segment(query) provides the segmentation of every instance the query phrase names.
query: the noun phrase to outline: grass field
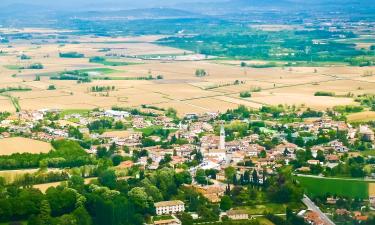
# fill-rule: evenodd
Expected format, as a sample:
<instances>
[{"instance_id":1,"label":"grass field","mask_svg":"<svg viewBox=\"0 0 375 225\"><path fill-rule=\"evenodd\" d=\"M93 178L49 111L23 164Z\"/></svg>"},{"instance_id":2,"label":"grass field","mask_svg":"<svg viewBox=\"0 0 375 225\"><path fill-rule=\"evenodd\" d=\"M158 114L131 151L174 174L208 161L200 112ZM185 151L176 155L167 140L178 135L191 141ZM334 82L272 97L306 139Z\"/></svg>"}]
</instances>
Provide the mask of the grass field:
<instances>
[{"instance_id":1,"label":"grass field","mask_svg":"<svg viewBox=\"0 0 375 225\"><path fill-rule=\"evenodd\" d=\"M120 71L108 68L95 68L91 69L81 69L77 71L82 72L96 72L102 74L109 74L117 72L118 72Z\"/></svg>"},{"instance_id":2,"label":"grass field","mask_svg":"<svg viewBox=\"0 0 375 225\"><path fill-rule=\"evenodd\" d=\"M252 206L248 206L238 207L234 209L246 210L250 215L260 215L266 213L278 214L282 214L286 212L286 208L289 207L298 210L302 208L302 205L296 204L284 204L270 203L267 203L263 204L259 204Z\"/></svg>"},{"instance_id":3,"label":"grass field","mask_svg":"<svg viewBox=\"0 0 375 225\"><path fill-rule=\"evenodd\" d=\"M375 150L369 150L360 152L362 154L360 155L367 156L371 156L375 157Z\"/></svg>"},{"instance_id":4,"label":"grass field","mask_svg":"<svg viewBox=\"0 0 375 225\"><path fill-rule=\"evenodd\" d=\"M300 176L296 178L304 188L307 195L312 196L322 196L328 194L333 194L355 198L356 197L360 198L367 199L369 195L369 182L365 181L354 180L336 179L325 178L305 177Z\"/></svg>"},{"instance_id":5,"label":"grass field","mask_svg":"<svg viewBox=\"0 0 375 225\"><path fill-rule=\"evenodd\" d=\"M88 115L86 114L90 112L90 110L82 109L70 109L68 110L63 110L60 115L62 117L66 116L67 115L77 114L84 115Z\"/></svg>"}]
</instances>

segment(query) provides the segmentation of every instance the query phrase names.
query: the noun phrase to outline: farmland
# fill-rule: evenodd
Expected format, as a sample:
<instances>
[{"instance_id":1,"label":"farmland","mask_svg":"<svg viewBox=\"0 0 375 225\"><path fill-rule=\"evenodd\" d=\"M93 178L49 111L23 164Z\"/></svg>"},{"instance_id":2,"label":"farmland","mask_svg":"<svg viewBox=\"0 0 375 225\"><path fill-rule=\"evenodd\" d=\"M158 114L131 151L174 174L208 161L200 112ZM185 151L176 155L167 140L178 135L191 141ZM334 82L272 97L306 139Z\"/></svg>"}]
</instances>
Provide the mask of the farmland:
<instances>
[{"instance_id":1,"label":"farmland","mask_svg":"<svg viewBox=\"0 0 375 225\"><path fill-rule=\"evenodd\" d=\"M44 142L25 138L19 137L13 137L15 138L10 138L0 139L0 147L1 145L0 155L10 155L16 153L46 153L53 149L52 148L51 144Z\"/></svg>"},{"instance_id":2,"label":"farmland","mask_svg":"<svg viewBox=\"0 0 375 225\"><path fill-rule=\"evenodd\" d=\"M339 178L324 178L306 177L298 176L296 178L305 190L305 193L312 196L323 196L328 193L341 196L346 196L354 198L360 198L364 199L368 198L369 194L369 186L370 182L358 180Z\"/></svg>"},{"instance_id":3,"label":"farmland","mask_svg":"<svg viewBox=\"0 0 375 225\"><path fill-rule=\"evenodd\" d=\"M339 105L358 105L348 93L355 95L375 93L375 81L373 76L363 76L375 72L375 67L358 67L339 62L320 62L313 64L305 63L289 64L285 61L247 60L211 56L203 57L199 54L173 46L160 45L157 41L167 37L160 35L109 37L67 35L63 45L56 39L48 38L47 42L37 43L32 40L19 40L6 44L0 44L0 50L8 53L1 56L0 69L0 83L3 88L15 88L21 86L31 91L8 91L0 97L2 111L33 110L44 108L55 108L64 110L79 109L109 108L113 106L126 107L140 107L145 104L163 108L175 108L180 116L187 113L220 112L235 108L239 105L245 105L252 108L259 108L266 105L294 105L304 108L310 107L314 109L323 110ZM41 39L61 35L65 30L40 29L22 30ZM115 91L96 93L89 90L94 86L116 86ZM37 70L28 69L24 66L38 62L44 67ZM334 92L336 96L314 96L315 91ZM75 53L81 57L59 57L61 53ZM240 92L252 92L250 98L240 98ZM2 32L12 34L21 30L2 30ZM204 76L195 75L198 70L204 71ZM25 60L20 60L20 54L24 55Z\"/></svg>"}]
</instances>

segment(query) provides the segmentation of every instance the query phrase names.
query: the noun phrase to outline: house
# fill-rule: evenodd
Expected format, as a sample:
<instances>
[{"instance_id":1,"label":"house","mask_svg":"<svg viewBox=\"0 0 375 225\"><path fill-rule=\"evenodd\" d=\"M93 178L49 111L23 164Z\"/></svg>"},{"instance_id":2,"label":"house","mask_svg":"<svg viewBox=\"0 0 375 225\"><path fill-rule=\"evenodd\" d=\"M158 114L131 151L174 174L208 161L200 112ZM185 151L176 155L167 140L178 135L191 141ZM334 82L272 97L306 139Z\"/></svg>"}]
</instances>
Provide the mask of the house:
<instances>
[{"instance_id":1,"label":"house","mask_svg":"<svg viewBox=\"0 0 375 225\"><path fill-rule=\"evenodd\" d=\"M220 171L220 172L216 174L216 180L221 181L225 181L226 180L225 173L222 171Z\"/></svg>"},{"instance_id":2,"label":"house","mask_svg":"<svg viewBox=\"0 0 375 225\"><path fill-rule=\"evenodd\" d=\"M371 142L375 140L375 138L374 131L372 130L367 126L360 126L359 129L359 133L362 138L363 141L367 141Z\"/></svg>"},{"instance_id":3,"label":"house","mask_svg":"<svg viewBox=\"0 0 375 225\"><path fill-rule=\"evenodd\" d=\"M117 167L123 169L131 168L134 164L132 161L128 160L129 161L124 161L120 163Z\"/></svg>"},{"instance_id":4,"label":"house","mask_svg":"<svg viewBox=\"0 0 375 225\"><path fill-rule=\"evenodd\" d=\"M375 208L375 183L369 183L369 200L370 206Z\"/></svg>"},{"instance_id":5,"label":"house","mask_svg":"<svg viewBox=\"0 0 375 225\"><path fill-rule=\"evenodd\" d=\"M117 120L121 120L130 116L130 113L125 111L120 111L110 110L106 110L104 113L105 116L113 118Z\"/></svg>"},{"instance_id":6,"label":"house","mask_svg":"<svg viewBox=\"0 0 375 225\"><path fill-rule=\"evenodd\" d=\"M360 221L366 221L368 220L368 216L366 216L362 215L362 213L358 211L354 211L356 212L353 212L353 216L355 220Z\"/></svg>"},{"instance_id":7,"label":"house","mask_svg":"<svg viewBox=\"0 0 375 225\"><path fill-rule=\"evenodd\" d=\"M292 143L283 143L285 144L280 144L275 147L274 151L279 153L282 154L286 151L290 153L294 153L297 150L298 146Z\"/></svg>"},{"instance_id":8,"label":"house","mask_svg":"<svg viewBox=\"0 0 375 225\"><path fill-rule=\"evenodd\" d=\"M194 145L188 144L183 145L174 147L174 149L176 153L177 156L186 157L186 158L190 157L191 153L195 150L196 147Z\"/></svg>"},{"instance_id":9,"label":"house","mask_svg":"<svg viewBox=\"0 0 375 225\"><path fill-rule=\"evenodd\" d=\"M342 216L346 215L350 215L350 211L349 211L345 209L337 209L336 212L336 214Z\"/></svg>"},{"instance_id":10,"label":"house","mask_svg":"<svg viewBox=\"0 0 375 225\"><path fill-rule=\"evenodd\" d=\"M181 221L178 219L174 217L173 217L169 219L156 220L156 222L155 220L153 224L156 225L181 225Z\"/></svg>"},{"instance_id":11,"label":"house","mask_svg":"<svg viewBox=\"0 0 375 225\"><path fill-rule=\"evenodd\" d=\"M226 152L225 150L217 149L211 149L206 153L203 155L206 157L214 158L220 161L222 161L226 160L227 156Z\"/></svg>"},{"instance_id":12,"label":"house","mask_svg":"<svg viewBox=\"0 0 375 225\"><path fill-rule=\"evenodd\" d=\"M258 156L259 153L265 150L266 150L265 147L262 146L257 144L250 144L248 147L247 151L246 149L247 156L251 157L255 157Z\"/></svg>"},{"instance_id":13,"label":"house","mask_svg":"<svg viewBox=\"0 0 375 225\"><path fill-rule=\"evenodd\" d=\"M319 165L320 163L320 161L318 160L309 160L306 162L310 165Z\"/></svg>"},{"instance_id":14,"label":"house","mask_svg":"<svg viewBox=\"0 0 375 225\"><path fill-rule=\"evenodd\" d=\"M223 197L225 193L225 189L222 186L218 185L213 185L209 186L200 187L202 186L196 186L197 191L200 193L212 203L216 203L220 202L222 195Z\"/></svg>"},{"instance_id":15,"label":"house","mask_svg":"<svg viewBox=\"0 0 375 225\"><path fill-rule=\"evenodd\" d=\"M322 218L321 218L317 212L313 211L310 211L306 212L306 213L304 217L305 221L309 222L310 224L317 225L326 225L326 224Z\"/></svg>"},{"instance_id":16,"label":"house","mask_svg":"<svg viewBox=\"0 0 375 225\"><path fill-rule=\"evenodd\" d=\"M348 152L349 150L345 145L344 147L343 143L337 140L333 140L335 141L332 141L328 143L329 147L330 147L334 150L338 152L343 153Z\"/></svg>"},{"instance_id":17,"label":"house","mask_svg":"<svg viewBox=\"0 0 375 225\"><path fill-rule=\"evenodd\" d=\"M199 168L206 170L211 169L220 170L220 165L218 160L214 158L210 158L212 159L205 159L199 166Z\"/></svg>"},{"instance_id":18,"label":"house","mask_svg":"<svg viewBox=\"0 0 375 225\"><path fill-rule=\"evenodd\" d=\"M339 156L337 155L330 154L332 155L328 155L326 156L326 160L327 160L331 163L337 163L339 160Z\"/></svg>"},{"instance_id":19,"label":"house","mask_svg":"<svg viewBox=\"0 0 375 225\"><path fill-rule=\"evenodd\" d=\"M155 203L156 213L158 215L173 214L186 211L185 210L184 202L177 200L173 201L164 201Z\"/></svg>"},{"instance_id":20,"label":"house","mask_svg":"<svg viewBox=\"0 0 375 225\"><path fill-rule=\"evenodd\" d=\"M332 205L336 204L337 200L337 198L329 197L328 196L326 200L327 204L334 204Z\"/></svg>"},{"instance_id":21,"label":"house","mask_svg":"<svg viewBox=\"0 0 375 225\"><path fill-rule=\"evenodd\" d=\"M247 211L243 210L230 210L226 212L227 216L232 220L248 220L249 218L249 213L248 215Z\"/></svg>"},{"instance_id":22,"label":"house","mask_svg":"<svg viewBox=\"0 0 375 225\"><path fill-rule=\"evenodd\" d=\"M312 170L308 167L300 167L302 168L298 168L297 171L299 172L306 173L311 171Z\"/></svg>"}]
</instances>

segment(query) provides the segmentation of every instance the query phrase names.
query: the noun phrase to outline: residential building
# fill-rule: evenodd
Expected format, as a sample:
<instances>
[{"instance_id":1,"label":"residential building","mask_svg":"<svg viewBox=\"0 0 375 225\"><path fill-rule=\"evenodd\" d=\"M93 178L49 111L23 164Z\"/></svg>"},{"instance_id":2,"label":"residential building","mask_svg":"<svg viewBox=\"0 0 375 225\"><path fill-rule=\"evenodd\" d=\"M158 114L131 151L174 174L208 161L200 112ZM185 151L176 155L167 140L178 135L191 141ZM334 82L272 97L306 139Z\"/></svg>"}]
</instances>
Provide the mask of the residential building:
<instances>
[{"instance_id":1,"label":"residential building","mask_svg":"<svg viewBox=\"0 0 375 225\"><path fill-rule=\"evenodd\" d=\"M155 203L156 213L158 215L173 214L181 212L184 212L185 209L184 202L177 200L175 201L164 201Z\"/></svg>"},{"instance_id":2,"label":"residential building","mask_svg":"<svg viewBox=\"0 0 375 225\"><path fill-rule=\"evenodd\" d=\"M248 220L249 218L249 213L248 215L247 211L243 210L230 210L226 212L226 213L228 217L229 218L233 220Z\"/></svg>"}]
</instances>

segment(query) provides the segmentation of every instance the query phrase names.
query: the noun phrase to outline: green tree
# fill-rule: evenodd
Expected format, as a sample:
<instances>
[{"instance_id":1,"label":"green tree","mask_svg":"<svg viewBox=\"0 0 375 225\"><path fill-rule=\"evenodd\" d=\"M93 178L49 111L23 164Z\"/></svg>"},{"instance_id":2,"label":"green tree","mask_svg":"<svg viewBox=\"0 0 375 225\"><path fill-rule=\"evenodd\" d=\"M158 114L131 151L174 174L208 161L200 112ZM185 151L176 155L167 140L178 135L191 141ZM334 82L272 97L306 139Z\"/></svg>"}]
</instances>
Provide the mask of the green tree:
<instances>
[{"instance_id":1,"label":"green tree","mask_svg":"<svg viewBox=\"0 0 375 225\"><path fill-rule=\"evenodd\" d=\"M183 212L179 218L182 224L183 225L193 225L194 223L194 221L191 215L185 212L184 213Z\"/></svg>"},{"instance_id":2,"label":"green tree","mask_svg":"<svg viewBox=\"0 0 375 225\"><path fill-rule=\"evenodd\" d=\"M205 172L203 169L198 169L196 172L195 179L198 184L203 184L201 185L207 184L207 180Z\"/></svg>"},{"instance_id":3,"label":"green tree","mask_svg":"<svg viewBox=\"0 0 375 225\"><path fill-rule=\"evenodd\" d=\"M149 198L145 190L145 188L141 187L136 187L132 189L131 189L128 194L129 198L130 201L136 206L140 209L142 210L146 209L150 207L149 202L150 204Z\"/></svg>"},{"instance_id":4,"label":"green tree","mask_svg":"<svg viewBox=\"0 0 375 225\"><path fill-rule=\"evenodd\" d=\"M225 168L224 173L225 171L225 176L228 182L232 181L234 176L236 175L236 169L234 167L228 166L230 167Z\"/></svg>"},{"instance_id":5,"label":"green tree","mask_svg":"<svg viewBox=\"0 0 375 225\"><path fill-rule=\"evenodd\" d=\"M221 198L220 205L220 209L224 211L226 211L232 208L232 205L233 203L230 197L226 195L225 195Z\"/></svg>"},{"instance_id":6,"label":"green tree","mask_svg":"<svg viewBox=\"0 0 375 225\"><path fill-rule=\"evenodd\" d=\"M40 214L39 213L40 223L42 225L50 225L52 221L51 214L51 210L49 202L47 200L43 200L41 203Z\"/></svg>"},{"instance_id":7,"label":"green tree","mask_svg":"<svg viewBox=\"0 0 375 225\"><path fill-rule=\"evenodd\" d=\"M117 177L115 173L116 172L110 169L107 169L99 175L98 179L99 183L111 189L114 189L116 187L116 183Z\"/></svg>"}]
</instances>

